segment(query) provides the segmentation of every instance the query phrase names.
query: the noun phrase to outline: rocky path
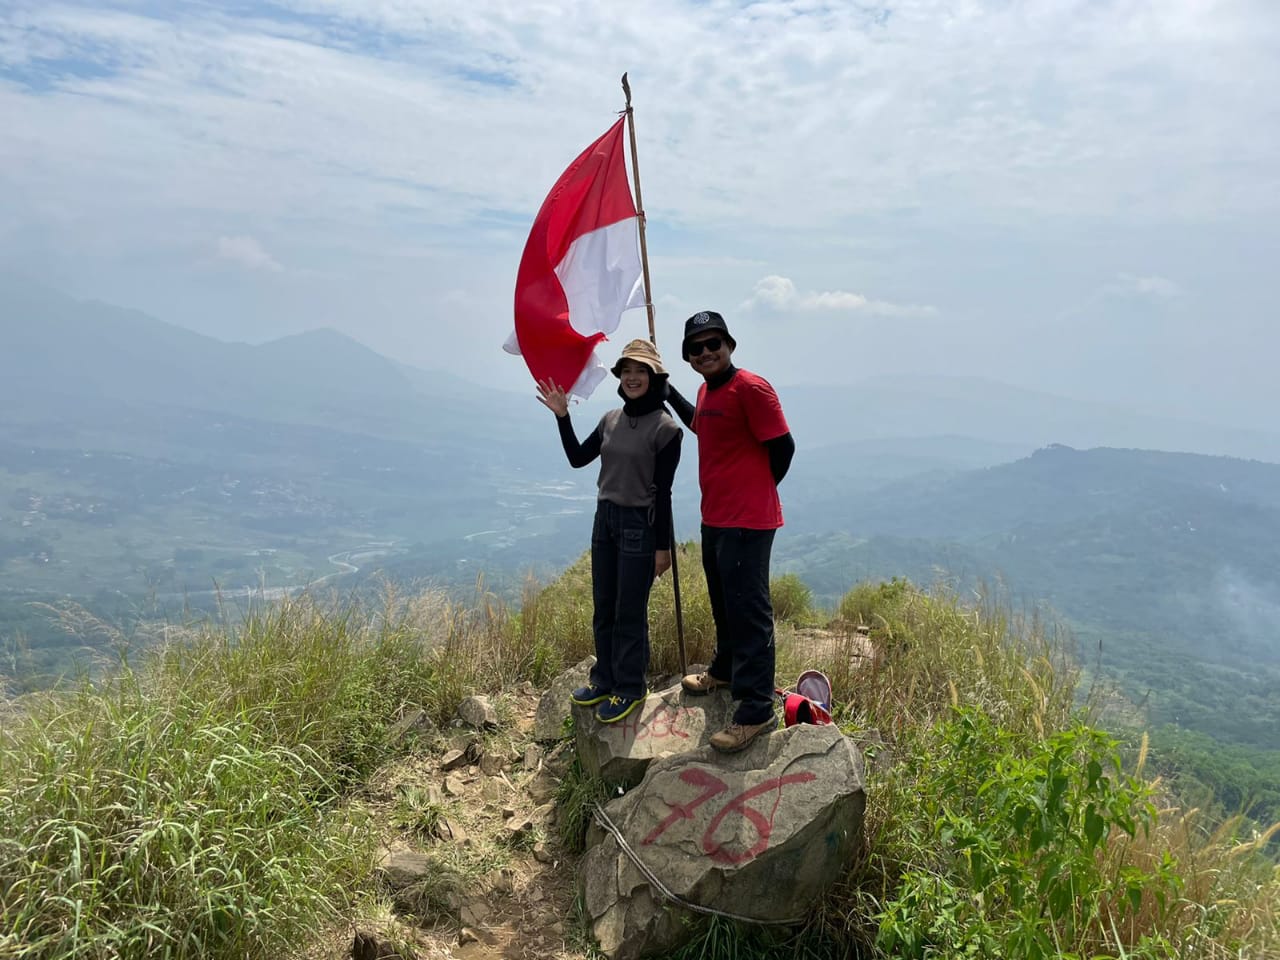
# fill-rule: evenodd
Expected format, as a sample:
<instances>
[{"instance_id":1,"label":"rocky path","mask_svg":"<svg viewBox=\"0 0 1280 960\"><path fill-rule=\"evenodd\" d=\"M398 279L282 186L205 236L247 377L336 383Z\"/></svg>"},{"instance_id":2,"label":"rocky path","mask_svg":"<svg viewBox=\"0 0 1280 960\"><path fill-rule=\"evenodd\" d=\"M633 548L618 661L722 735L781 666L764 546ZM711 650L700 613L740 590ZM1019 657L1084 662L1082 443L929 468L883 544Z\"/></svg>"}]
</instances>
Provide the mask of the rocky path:
<instances>
[{"instance_id":1,"label":"rocky path","mask_svg":"<svg viewBox=\"0 0 1280 960\"><path fill-rule=\"evenodd\" d=\"M548 750L534 741L532 731L539 694L528 685L489 704L488 722L475 729L461 724L436 732L422 716L407 716L402 723L402 735L414 741L412 754L381 769L371 780L362 801L383 832L378 872L389 907L383 916L367 919L334 940L322 955L327 960L416 956L425 960L563 960L587 956L574 945L574 869L556 834L554 798L560 779L572 761L572 747L567 743Z\"/></svg>"}]
</instances>

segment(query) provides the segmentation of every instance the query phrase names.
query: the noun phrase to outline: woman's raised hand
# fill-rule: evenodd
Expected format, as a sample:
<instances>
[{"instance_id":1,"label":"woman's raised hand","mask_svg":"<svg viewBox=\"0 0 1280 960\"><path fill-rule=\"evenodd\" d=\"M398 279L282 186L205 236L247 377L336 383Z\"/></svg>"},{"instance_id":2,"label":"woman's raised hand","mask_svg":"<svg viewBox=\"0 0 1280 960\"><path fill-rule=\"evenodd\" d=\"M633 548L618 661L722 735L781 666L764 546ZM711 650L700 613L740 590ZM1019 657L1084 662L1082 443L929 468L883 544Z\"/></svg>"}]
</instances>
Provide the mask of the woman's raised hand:
<instances>
[{"instance_id":1,"label":"woman's raised hand","mask_svg":"<svg viewBox=\"0 0 1280 960\"><path fill-rule=\"evenodd\" d=\"M568 399L564 391L549 379L537 381L538 393L538 398L541 403L548 408L558 417L562 417L568 415Z\"/></svg>"}]
</instances>

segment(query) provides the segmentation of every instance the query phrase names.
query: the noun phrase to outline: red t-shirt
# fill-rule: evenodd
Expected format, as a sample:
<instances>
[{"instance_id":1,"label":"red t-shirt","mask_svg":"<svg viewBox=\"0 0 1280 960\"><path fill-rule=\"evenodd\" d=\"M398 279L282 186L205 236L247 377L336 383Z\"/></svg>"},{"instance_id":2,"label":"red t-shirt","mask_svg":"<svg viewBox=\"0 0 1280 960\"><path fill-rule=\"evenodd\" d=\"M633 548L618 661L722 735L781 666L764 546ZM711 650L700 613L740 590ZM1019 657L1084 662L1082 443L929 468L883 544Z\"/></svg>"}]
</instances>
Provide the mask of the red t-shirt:
<instances>
[{"instance_id":1,"label":"red t-shirt","mask_svg":"<svg viewBox=\"0 0 1280 960\"><path fill-rule=\"evenodd\" d=\"M790 432L777 395L765 378L739 368L727 383L710 391L705 383L699 388L694 424L698 443L702 522L711 527L736 527L752 529L775 529L783 525L782 510L764 442Z\"/></svg>"}]
</instances>

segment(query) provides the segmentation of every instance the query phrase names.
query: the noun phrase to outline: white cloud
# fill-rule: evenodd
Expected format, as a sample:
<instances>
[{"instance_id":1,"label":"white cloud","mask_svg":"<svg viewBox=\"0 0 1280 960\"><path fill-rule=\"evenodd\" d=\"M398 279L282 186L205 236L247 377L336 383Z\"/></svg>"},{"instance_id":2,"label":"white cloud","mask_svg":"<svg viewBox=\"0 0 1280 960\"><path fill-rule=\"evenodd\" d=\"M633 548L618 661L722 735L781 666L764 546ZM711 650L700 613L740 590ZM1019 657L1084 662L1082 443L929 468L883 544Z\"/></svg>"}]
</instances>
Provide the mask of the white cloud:
<instances>
[{"instance_id":1,"label":"white cloud","mask_svg":"<svg viewBox=\"0 0 1280 960\"><path fill-rule=\"evenodd\" d=\"M270 272L283 272L283 266L268 253L255 237L243 236L221 236L217 242L217 256L221 259L251 270L264 270Z\"/></svg>"},{"instance_id":2,"label":"white cloud","mask_svg":"<svg viewBox=\"0 0 1280 960\"><path fill-rule=\"evenodd\" d=\"M751 297L741 304L740 309L749 310L760 306L778 310L822 311L855 311L877 316L908 317L929 317L938 315L935 307L924 305L899 304L869 299L861 294L844 291L800 292L790 278L771 274L758 281Z\"/></svg>"},{"instance_id":3,"label":"white cloud","mask_svg":"<svg viewBox=\"0 0 1280 960\"><path fill-rule=\"evenodd\" d=\"M1260 358L1280 350L1280 338L1261 322L1272 302L1265 269L1280 238L1280 22L1274 0L1051 0L889 0L869 6L804 0L656 0L640 5L508 0L275 0L271 4L143 3L133 0L0 0L0 271L14 265L81 295L125 302L214 333L263 336L324 321L403 359L435 365L445 339L460 370L482 370L510 324L512 283L529 222L563 166L612 121L623 100L616 78L630 68L663 343L693 310L750 300L761 323L781 308L816 327L840 317L947 314L932 325L936 360L914 345L897 351L903 364L989 363L985 376L1020 375L1059 389L1107 389L1139 379L1089 377L1109 345L1082 337L1077 352L1043 349L1041 325L1087 294L1115 328L1139 336L1126 317L1159 313L1161 343L1209 382L1238 385L1242 412L1275 407L1276 383ZM1208 342L1190 319L1213 310L1230 330ZM224 246L243 272L230 276L201 269ZM756 284L768 271L800 280L789 284ZM1114 265L1157 265L1117 280ZM781 336L761 346L780 357L790 348Z\"/></svg>"},{"instance_id":4,"label":"white cloud","mask_svg":"<svg viewBox=\"0 0 1280 960\"><path fill-rule=\"evenodd\" d=\"M629 8L561 0L532 5L489 0L457 5L427 0L294 0L241 15L188 4L149 17L128 1L54 4L26 0L0 21L0 65L39 72L39 58L87 63L89 70L48 69L36 87L0 85L0 159L18 168L13 187L68 182L106 187L117 209L134 202L160 214L180 203L235 216L292 216L323 196L325 217L372 218L394 209L445 229L491 209L531 211L572 152L600 132L621 102L616 76L631 65L650 217L654 222L829 231L847 216L920 209L1078 215L1125 210L1127 217L1217 217L1280 207L1274 89L1280 88L1271 0L1183 3L1143 0L1117 5L1074 0L1033 5L906 0L873 12L853 4L764 3L748 5L666 0Z\"/></svg>"},{"instance_id":5,"label":"white cloud","mask_svg":"<svg viewBox=\"0 0 1280 960\"><path fill-rule=\"evenodd\" d=\"M1154 275L1140 276L1120 273L1108 288L1108 292L1137 295L1159 300L1169 300L1182 296L1183 290L1177 283L1164 277Z\"/></svg>"}]
</instances>

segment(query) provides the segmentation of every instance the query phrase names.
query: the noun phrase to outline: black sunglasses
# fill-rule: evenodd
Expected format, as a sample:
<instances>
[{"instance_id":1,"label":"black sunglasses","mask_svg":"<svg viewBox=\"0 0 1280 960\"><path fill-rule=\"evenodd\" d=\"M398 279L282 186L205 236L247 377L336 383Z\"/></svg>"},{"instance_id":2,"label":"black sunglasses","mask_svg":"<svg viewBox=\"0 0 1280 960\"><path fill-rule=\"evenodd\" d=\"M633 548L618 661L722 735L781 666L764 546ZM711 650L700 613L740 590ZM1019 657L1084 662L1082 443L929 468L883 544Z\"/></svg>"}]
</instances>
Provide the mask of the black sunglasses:
<instances>
[{"instance_id":1,"label":"black sunglasses","mask_svg":"<svg viewBox=\"0 0 1280 960\"><path fill-rule=\"evenodd\" d=\"M700 355L704 350L708 350L712 352L718 351L723 345L724 341L719 337L710 337L702 340L690 342L686 348L686 354L691 357Z\"/></svg>"}]
</instances>

